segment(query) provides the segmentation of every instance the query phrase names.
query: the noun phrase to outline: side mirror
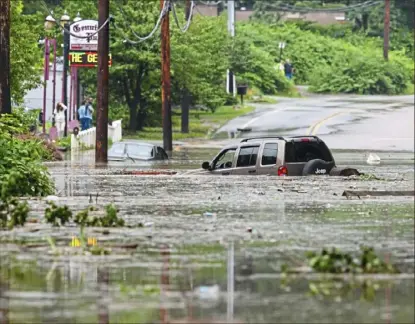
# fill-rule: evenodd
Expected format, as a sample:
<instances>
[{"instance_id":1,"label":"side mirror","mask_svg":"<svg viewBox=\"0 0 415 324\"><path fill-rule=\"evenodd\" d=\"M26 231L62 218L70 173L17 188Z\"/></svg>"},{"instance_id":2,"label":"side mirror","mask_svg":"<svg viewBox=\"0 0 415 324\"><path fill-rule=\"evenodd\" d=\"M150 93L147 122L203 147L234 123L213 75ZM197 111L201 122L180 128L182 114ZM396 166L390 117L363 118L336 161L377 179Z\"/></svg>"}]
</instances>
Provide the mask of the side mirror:
<instances>
[{"instance_id":1,"label":"side mirror","mask_svg":"<svg viewBox=\"0 0 415 324\"><path fill-rule=\"evenodd\" d=\"M206 170L209 170L210 166L210 163L208 162L203 162L202 164L202 168Z\"/></svg>"}]
</instances>

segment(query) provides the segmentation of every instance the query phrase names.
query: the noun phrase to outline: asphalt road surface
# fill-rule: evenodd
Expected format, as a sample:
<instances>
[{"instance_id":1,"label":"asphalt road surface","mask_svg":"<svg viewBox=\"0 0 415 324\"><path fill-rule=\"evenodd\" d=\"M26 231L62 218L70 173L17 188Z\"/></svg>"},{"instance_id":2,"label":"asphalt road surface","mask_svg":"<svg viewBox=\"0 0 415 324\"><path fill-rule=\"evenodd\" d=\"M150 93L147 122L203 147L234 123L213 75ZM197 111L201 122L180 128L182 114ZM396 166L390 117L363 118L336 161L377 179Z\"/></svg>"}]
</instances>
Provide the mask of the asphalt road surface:
<instances>
[{"instance_id":1,"label":"asphalt road surface","mask_svg":"<svg viewBox=\"0 0 415 324\"><path fill-rule=\"evenodd\" d=\"M347 95L309 95L303 98L277 98L278 104L255 104L256 111L249 115L243 116L233 120L218 130L217 134L244 129L248 131L239 133L239 137L244 137L268 135L316 135L322 138L331 149L348 149L386 151L414 151L414 96L369 96Z\"/></svg>"}]
</instances>

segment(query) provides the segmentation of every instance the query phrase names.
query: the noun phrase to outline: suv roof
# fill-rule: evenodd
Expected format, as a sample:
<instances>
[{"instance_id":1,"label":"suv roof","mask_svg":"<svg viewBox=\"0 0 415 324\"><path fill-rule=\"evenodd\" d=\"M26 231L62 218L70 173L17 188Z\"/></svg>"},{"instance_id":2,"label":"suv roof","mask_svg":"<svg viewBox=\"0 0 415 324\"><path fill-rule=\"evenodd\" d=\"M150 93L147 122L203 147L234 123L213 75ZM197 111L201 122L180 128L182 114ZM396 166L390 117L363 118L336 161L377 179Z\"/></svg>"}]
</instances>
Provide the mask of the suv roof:
<instances>
[{"instance_id":1,"label":"suv roof","mask_svg":"<svg viewBox=\"0 0 415 324\"><path fill-rule=\"evenodd\" d=\"M319 137L315 136L310 136L306 135L304 136L286 136L288 137L280 136L263 136L259 137L245 138L240 141L240 143L242 143L250 141L262 141L268 139L273 139L282 140L286 142L291 141L300 141L304 139L313 139L317 141L322 141Z\"/></svg>"}]
</instances>

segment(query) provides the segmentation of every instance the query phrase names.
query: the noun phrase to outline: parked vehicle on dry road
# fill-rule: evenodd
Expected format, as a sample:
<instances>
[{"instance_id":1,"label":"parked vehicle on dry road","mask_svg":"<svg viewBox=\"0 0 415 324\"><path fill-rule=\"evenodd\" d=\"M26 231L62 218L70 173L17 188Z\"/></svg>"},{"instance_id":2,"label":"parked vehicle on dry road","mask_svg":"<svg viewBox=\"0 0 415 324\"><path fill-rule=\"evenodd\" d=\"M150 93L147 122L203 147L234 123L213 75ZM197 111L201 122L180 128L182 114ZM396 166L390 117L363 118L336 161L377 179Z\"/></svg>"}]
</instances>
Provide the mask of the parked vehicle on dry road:
<instances>
[{"instance_id":1,"label":"parked vehicle on dry road","mask_svg":"<svg viewBox=\"0 0 415 324\"><path fill-rule=\"evenodd\" d=\"M108 160L111 161L139 160L149 161L158 160L167 160L168 156L164 150L164 149L156 145L148 143L135 141L127 141L121 142L114 143L108 152Z\"/></svg>"},{"instance_id":2,"label":"parked vehicle on dry road","mask_svg":"<svg viewBox=\"0 0 415 324\"><path fill-rule=\"evenodd\" d=\"M333 156L325 143L321 139L316 136L296 136L292 137L272 136L267 137L249 138L242 139L240 143L223 148L217 156L210 162L204 162L201 167L212 174L231 175L267 175L290 176L327 175L347 176L360 174L356 169L350 168L340 168L336 166Z\"/></svg>"}]
</instances>

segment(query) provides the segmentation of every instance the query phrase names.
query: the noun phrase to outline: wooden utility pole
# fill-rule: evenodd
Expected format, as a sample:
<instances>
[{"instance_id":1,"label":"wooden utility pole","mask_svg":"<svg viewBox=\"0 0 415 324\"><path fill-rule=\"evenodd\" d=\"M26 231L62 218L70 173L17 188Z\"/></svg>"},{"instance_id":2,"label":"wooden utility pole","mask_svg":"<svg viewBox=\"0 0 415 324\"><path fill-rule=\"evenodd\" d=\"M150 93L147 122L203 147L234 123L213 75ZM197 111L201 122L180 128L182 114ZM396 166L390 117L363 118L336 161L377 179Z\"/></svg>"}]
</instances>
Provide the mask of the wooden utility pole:
<instances>
[{"instance_id":1,"label":"wooden utility pole","mask_svg":"<svg viewBox=\"0 0 415 324\"><path fill-rule=\"evenodd\" d=\"M11 102L10 79L10 0L0 0L0 114L6 114L11 113Z\"/></svg>"},{"instance_id":2,"label":"wooden utility pole","mask_svg":"<svg viewBox=\"0 0 415 324\"><path fill-rule=\"evenodd\" d=\"M189 133L189 118L190 98L190 94L188 89L185 87L182 91L182 97L181 108L182 112L181 119L181 132L184 133ZM186 20L186 21L190 18L191 8L191 0L186 0L185 16Z\"/></svg>"},{"instance_id":3,"label":"wooden utility pole","mask_svg":"<svg viewBox=\"0 0 415 324\"><path fill-rule=\"evenodd\" d=\"M108 160L108 92L109 70L109 23L107 23L105 27L98 33L98 56L97 87L97 117L96 138L95 159L96 163L106 163ZM109 16L109 0L98 0L99 28L104 24Z\"/></svg>"},{"instance_id":4,"label":"wooden utility pole","mask_svg":"<svg viewBox=\"0 0 415 324\"><path fill-rule=\"evenodd\" d=\"M384 59L388 61L389 43L390 23L390 0L385 0L385 4L384 23Z\"/></svg>"},{"instance_id":5,"label":"wooden utility pole","mask_svg":"<svg viewBox=\"0 0 415 324\"><path fill-rule=\"evenodd\" d=\"M164 149L169 156L171 156L172 150L172 131L171 108L171 91L170 68L170 46L169 23L169 12L168 10L163 18L161 28L161 53L162 87L162 101L163 141L163 145ZM161 11L164 6L164 0L160 0Z\"/></svg>"}]
</instances>

